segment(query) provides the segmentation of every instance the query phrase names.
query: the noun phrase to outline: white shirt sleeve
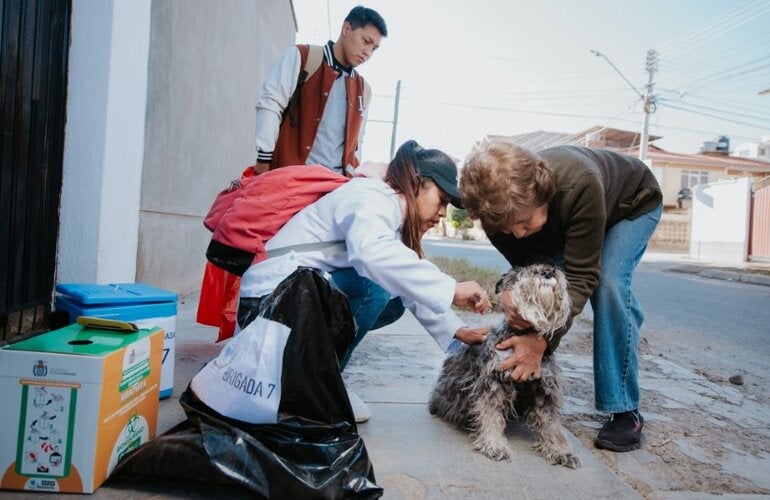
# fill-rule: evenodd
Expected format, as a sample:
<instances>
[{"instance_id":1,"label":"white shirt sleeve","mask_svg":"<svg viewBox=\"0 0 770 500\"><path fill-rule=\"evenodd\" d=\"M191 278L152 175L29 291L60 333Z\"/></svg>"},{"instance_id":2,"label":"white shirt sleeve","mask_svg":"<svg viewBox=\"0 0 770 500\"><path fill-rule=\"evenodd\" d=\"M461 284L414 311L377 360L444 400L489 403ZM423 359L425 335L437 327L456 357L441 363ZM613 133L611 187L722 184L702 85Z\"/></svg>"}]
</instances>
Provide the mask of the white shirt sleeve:
<instances>
[{"instance_id":1,"label":"white shirt sleeve","mask_svg":"<svg viewBox=\"0 0 770 500\"><path fill-rule=\"evenodd\" d=\"M444 314L450 311L456 285L455 280L442 272L430 261L419 258L417 254L402 243L399 236L401 214L398 206L380 192L360 189L339 204L335 211L335 219L340 230L346 239L349 263L358 273L377 283L393 295L401 297L404 302L417 302L435 314Z\"/></svg>"},{"instance_id":2,"label":"white shirt sleeve","mask_svg":"<svg viewBox=\"0 0 770 500\"><path fill-rule=\"evenodd\" d=\"M375 196L369 196L367 205L354 211L347 211L347 215L343 220L349 261L359 274L370 279L395 296L401 297L403 303L446 353L457 330L466 325L451 308L457 281L442 272L430 261L419 258L417 254L403 244L392 226L393 212L378 204ZM398 211L396 224L400 223L400 211Z\"/></svg>"},{"instance_id":3,"label":"white shirt sleeve","mask_svg":"<svg viewBox=\"0 0 770 500\"><path fill-rule=\"evenodd\" d=\"M279 134L282 115L297 86L301 62L299 49L293 46L284 51L281 57L274 62L262 86L261 94L256 105L256 124L255 143L257 151L270 154L260 156L260 160L270 161Z\"/></svg>"},{"instance_id":4,"label":"white shirt sleeve","mask_svg":"<svg viewBox=\"0 0 770 500\"><path fill-rule=\"evenodd\" d=\"M434 339L445 353L453 344L459 342L459 340L454 339L454 335L459 328L466 326L462 319L451 309L442 314L438 314L434 313L421 304L414 302L410 302L402 299L404 306L410 310L415 317Z\"/></svg>"}]
</instances>

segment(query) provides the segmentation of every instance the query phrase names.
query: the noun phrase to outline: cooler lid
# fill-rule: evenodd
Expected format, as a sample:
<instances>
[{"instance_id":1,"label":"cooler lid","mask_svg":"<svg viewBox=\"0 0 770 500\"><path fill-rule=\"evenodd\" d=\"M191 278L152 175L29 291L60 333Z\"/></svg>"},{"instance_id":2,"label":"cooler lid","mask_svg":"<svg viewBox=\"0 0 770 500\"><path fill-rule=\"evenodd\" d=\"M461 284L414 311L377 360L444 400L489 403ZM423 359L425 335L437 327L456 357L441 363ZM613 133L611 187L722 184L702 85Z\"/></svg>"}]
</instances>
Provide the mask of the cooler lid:
<instances>
[{"instance_id":1,"label":"cooler lid","mask_svg":"<svg viewBox=\"0 0 770 500\"><path fill-rule=\"evenodd\" d=\"M132 304L176 301L178 297L175 293L149 285L138 283L96 284L67 283L56 285L56 292L70 297L82 304L121 304L132 303Z\"/></svg>"}]
</instances>

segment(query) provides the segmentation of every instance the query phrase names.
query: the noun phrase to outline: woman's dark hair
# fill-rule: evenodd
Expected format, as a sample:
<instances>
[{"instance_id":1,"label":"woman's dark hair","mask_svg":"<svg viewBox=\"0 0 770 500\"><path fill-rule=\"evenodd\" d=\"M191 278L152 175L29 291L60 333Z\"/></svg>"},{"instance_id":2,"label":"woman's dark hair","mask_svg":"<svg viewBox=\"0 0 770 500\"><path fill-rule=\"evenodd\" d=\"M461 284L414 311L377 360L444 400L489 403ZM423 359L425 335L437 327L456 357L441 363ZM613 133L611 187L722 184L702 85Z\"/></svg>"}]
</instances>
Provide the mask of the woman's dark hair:
<instances>
[{"instance_id":1,"label":"woman's dark hair","mask_svg":"<svg viewBox=\"0 0 770 500\"><path fill-rule=\"evenodd\" d=\"M394 158L390 163L386 172L385 181L395 190L404 195L406 202L406 215L402 230L402 242L408 247L413 250L422 258L424 257L421 242L420 220L417 210L417 199L423 180L420 176L416 166L418 162L425 161L446 164L454 164L453 160L447 154L435 149L423 149L415 140L409 140L399 147Z\"/></svg>"},{"instance_id":2,"label":"woman's dark hair","mask_svg":"<svg viewBox=\"0 0 770 500\"><path fill-rule=\"evenodd\" d=\"M346 17L344 21L350 24L353 30L371 25L377 29L383 37L387 37L387 28L384 20L379 13L371 9L359 5L353 8Z\"/></svg>"}]
</instances>

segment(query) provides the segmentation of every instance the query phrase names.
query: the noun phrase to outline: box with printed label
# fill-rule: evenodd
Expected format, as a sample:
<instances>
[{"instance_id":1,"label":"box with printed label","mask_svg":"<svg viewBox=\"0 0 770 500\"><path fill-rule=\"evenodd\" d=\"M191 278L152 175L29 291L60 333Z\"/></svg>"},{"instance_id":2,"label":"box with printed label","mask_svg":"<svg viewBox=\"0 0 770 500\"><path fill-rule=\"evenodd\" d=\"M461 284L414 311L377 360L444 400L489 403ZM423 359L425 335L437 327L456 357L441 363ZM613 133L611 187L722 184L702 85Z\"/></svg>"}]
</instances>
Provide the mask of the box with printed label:
<instances>
[{"instance_id":1,"label":"box with printed label","mask_svg":"<svg viewBox=\"0 0 770 500\"><path fill-rule=\"evenodd\" d=\"M174 375L176 319L177 311L177 295L173 292L142 283L95 284L79 283L64 283L56 285L55 310L68 312L70 323L75 323L78 316L93 316L102 318L123 320L134 323L141 328L159 327L164 329L165 335L162 361L160 399L170 397L173 391Z\"/></svg>"},{"instance_id":2,"label":"box with printed label","mask_svg":"<svg viewBox=\"0 0 770 500\"><path fill-rule=\"evenodd\" d=\"M0 488L38 491L91 493L103 483L123 456L154 436L157 428L161 364L164 336L162 328L143 329L132 333L118 332L71 325L0 349L0 453Z\"/></svg>"}]
</instances>

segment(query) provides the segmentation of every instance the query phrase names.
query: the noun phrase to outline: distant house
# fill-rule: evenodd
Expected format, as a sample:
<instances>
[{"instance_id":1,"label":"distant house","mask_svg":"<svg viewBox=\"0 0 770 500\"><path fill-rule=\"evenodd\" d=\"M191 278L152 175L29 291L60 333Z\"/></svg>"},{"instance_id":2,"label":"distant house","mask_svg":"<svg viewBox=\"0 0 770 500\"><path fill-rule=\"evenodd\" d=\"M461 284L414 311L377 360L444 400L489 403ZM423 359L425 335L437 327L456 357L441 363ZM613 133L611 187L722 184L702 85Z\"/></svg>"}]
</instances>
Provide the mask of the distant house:
<instances>
[{"instance_id":1,"label":"distant house","mask_svg":"<svg viewBox=\"0 0 770 500\"><path fill-rule=\"evenodd\" d=\"M560 145L579 145L588 147L618 150L627 149L639 146L640 133L607 127L594 126L588 129L575 133L568 133L545 131L536 131L512 136L492 135L486 137L492 140L505 140L529 149L536 151ZM650 143L661 138L661 136L652 135L648 137Z\"/></svg>"},{"instance_id":2,"label":"distant house","mask_svg":"<svg viewBox=\"0 0 770 500\"><path fill-rule=\"evenodd\" d=\"M664 196L664 206L669 207L676 207L678 194L681 189L691 189L697 185L705 184L731 177L752 177L759 180L770 175L770 163L761 161L715 153L701 153L695 154L673 153L651 146L648 150L648 158L662 188ZM638 147L622 151L628 154L638 157Z\"/></svg>"},{"instance_id":3,"label":"distant house","mask_svg":"<svg viewBox=\"0 0 770 500\"><path fill-rule=\"evenodd\" d=\"M733 154L739 157L755 159L763 161L770 162L770 134L762 137L762 142L751 142L738 144L735 148Z\"/></svg>"}]
</instances>

